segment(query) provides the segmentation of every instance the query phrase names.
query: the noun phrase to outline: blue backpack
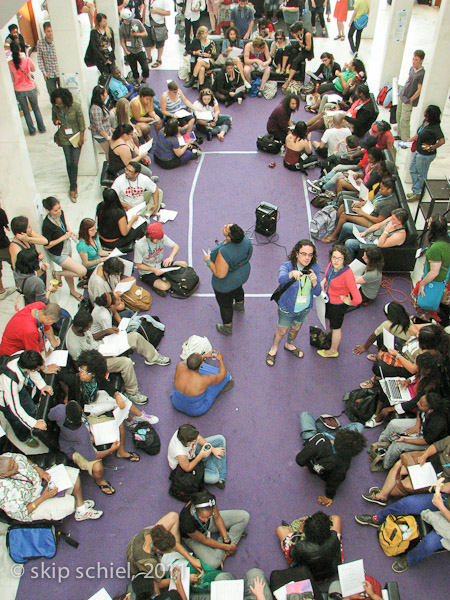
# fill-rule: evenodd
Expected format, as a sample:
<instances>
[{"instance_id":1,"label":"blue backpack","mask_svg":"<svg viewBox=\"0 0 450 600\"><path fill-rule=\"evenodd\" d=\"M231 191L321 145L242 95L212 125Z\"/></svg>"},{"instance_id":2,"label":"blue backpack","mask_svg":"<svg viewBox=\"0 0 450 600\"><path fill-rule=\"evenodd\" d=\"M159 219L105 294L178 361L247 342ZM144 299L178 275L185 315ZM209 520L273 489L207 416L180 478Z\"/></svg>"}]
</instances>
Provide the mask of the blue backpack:
<instances>
[{"instance_id":1,"label":"blue backpack","mask_svg":"<svg viewBox=\"0 0 450 600\"><path fill-rule=\"evenodd\" d=\"M46 526L42 524L25 523L23 524L11 525L8 529L6 541L9 554L12 560L17 563L24 563L33 558L52 558L56 555L57 547L57 537L55 527L50 524Z\"/></svg>"},{"instance_id":2,"label":"blue backpack","mask_svg":"<svg viewBox=\"0 0 450 600\"><path fill-rule=\"evenodd\" d=\"M256 97L260 88L261 82L261 77L260 79L259 77L251 81L251 88L249 92L249 96L252 97Z\"/></svg>"}]
</instances>

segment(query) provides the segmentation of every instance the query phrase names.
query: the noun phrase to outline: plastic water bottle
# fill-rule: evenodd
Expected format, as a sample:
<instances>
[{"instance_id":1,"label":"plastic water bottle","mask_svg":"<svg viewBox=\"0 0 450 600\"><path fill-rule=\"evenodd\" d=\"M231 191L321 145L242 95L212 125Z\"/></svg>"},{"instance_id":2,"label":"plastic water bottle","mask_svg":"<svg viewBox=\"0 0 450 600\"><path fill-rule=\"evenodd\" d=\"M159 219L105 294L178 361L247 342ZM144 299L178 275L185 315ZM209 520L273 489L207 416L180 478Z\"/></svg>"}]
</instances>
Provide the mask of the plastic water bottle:
<instances>
[{"instance_id":1,"label":"plastic water bottle","mask_svg":"<svg viewBox=\"0 0 450 600\"><path fill-rule=\"evenodd\" d=\"M283 158L285 155L285 147L283 144L280 151L280 154Z\"/></svg>"}]
</instances>

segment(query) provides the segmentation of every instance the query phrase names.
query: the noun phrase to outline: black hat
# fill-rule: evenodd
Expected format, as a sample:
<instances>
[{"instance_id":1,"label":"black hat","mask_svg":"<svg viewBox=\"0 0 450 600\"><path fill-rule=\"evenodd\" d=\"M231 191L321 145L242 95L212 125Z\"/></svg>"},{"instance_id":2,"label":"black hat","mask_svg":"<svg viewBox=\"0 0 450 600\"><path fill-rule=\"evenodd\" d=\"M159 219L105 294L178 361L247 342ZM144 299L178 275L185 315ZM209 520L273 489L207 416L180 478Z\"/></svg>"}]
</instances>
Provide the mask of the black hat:
<instances>
[{"instance_id":1,"label":"black hat","mask_svg":"<svg viewBox=\"0 0 450 600\"><path fill-rule=\"evenodd\" d=\"M69 401L66 407L66 418L63 424L63 426L71 430L76 430L81 427L82 419L82 410L80 405L75 401Z\"/></svg>"}]
</instances>

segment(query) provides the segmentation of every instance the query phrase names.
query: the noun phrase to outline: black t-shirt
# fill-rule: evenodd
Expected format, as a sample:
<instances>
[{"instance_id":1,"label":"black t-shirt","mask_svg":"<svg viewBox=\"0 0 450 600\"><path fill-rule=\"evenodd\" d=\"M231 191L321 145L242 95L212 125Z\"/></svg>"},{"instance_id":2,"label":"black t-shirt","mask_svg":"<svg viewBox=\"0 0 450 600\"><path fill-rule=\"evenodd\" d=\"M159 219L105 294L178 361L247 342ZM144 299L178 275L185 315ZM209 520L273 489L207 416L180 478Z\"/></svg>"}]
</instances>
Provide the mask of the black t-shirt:
<instances>
[{"instance_id":1,"label":"black t-shirt","mask_svg":"<svg viewBox=\"0 0 450 600\"><path fill-rule=\"evenodd\" d=\"M0 248L8 248L10 243L10 242L7 236L5 230L9 223L7 216L4 210L0 208Z\"/></svg>"},{"instance_id":2,"label":"black t-shirt","mask_svg":"<svg viewBox=\"0 0 450 600\"><path fill-rule=\"evenodd\" d=\"M61 220L63 227L58 226L50 219L48 215L44 220L42 226L42 232L43 236L47 239L49 243L59 238L65 234L67 230L67 226L65 220L64 214L65 213L61 212L60 220ZM61 256L63 248L64 242L61 242L48 250L49 253L57 256Z\"/></svg>"},{"instance_id":3,"label":"black t-shirt","mask_svg":"<svg viewBox=\"0 0 450 600\"><path fill-rule=\"evenodd\" d=\"M103 210L98 213L98 232L101 238L108 240L116 240L122 237L118 223L120 219L127 215L123 209L117 207L109 210Z\"/></svg>"},{"instance_id":4,"label":"black t-shirt","mask_svg":"<svg viewBox=\"0 0 450 600\"><path fill-rule=\"evenodd\" d=\"M204 534L207 529L209 525L210 520L202 526L196 518L190 513L191 503L189 503L181 510L179 518L180 530L181 537L188 537L188 535L199 531Z\"/></svg>"},{"instance_id":5,"label":"black t-shirt","mask_svg":"<svg viewBox=\"0 0 450 600\"><path fill-rule=\"evenodd\" d=\"M418 133L417 140L417 149L418 153L423 155L430 156L436 154L436 149L428 151L422 148L423 144L428 145L433 145L440 139L445 137L441 129L440 125L427 125Z\"/></svg>"}]
</instances>

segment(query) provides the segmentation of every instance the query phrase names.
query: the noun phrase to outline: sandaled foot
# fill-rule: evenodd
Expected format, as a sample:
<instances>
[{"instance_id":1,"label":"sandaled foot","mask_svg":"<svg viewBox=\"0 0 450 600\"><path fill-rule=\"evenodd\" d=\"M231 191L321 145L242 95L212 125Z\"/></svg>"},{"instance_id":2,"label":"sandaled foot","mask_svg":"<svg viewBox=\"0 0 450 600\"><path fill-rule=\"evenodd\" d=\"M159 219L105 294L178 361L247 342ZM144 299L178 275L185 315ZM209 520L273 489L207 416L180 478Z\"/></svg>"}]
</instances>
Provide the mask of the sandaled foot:
<instances>
[{"instance_id":1,"label":"sandaled foot","mask_svg":"<svg viewBox=\"0 0 450 600\"><path fill-rule=\"evenodd\" d=\"M368 354L367 357L368 360L372 362L376 362L377 360L377 355L375 354Z\"/></svg>"},{"instance_id":2,"label":"sandaled foot","mask_svg":"<svg viewBox=\"0 0 450 600\"><path fill-rule=\"evenodd\" d=\"M151 68L157 68L162 65L162 61L158 59L158 60L155 61L151 66Z\"/></svg>"},{"instance_id":3,"label":"sandaled foot","mask_svg":"<svg viewBox=\"0 0 450 600\"><path fill-rule=\"evenodd\" d=\"M322 242L323 243L327 243L325 244L331 243L335 243L337 240L338 239L331 236L327 236L321 240Z\"/></svg>"},{"instance_id":4,"label":"sandaled foot","mask_svg":"<svg viewBox=\"0 0 450 600\"><path fill-rule=\"evenodd\" d=\"M304 352L299 348L294 346L294 348L292 349L288 348L285 344L284 349L292 354L298 358L303 358L304 356Z\"/></svg>"},{"instance_id":5,"label":"sandaled foot","mask_svg":"<svg viewBox=\"0 0 450 600\"><path fill-rule=\"evenodd\" d=\"M84 296L78 293L71 293L70 295L75 298L78 302L81 302L83 300Z\"/></svg>"},{"instance_id":6,"label":"sandaled foot","mask_svg":"<svg viewBox=\"0 0 450 600\"><path fill-rule=\"evenodd\" d=\"M139 462L140 460L140 455L134 452L129 452L128 455L124 456L121 456L117 454L115 455L119 458L127 460L131 462Z\"/></svg>"},{"instance_id":7,"label":"sandaled foot","mask_svg":"<svg viewBox=\"0 0 450 600\"><path fill-rule=\"evenodd\" d=\"M275 365L277 355L271 355L269 352L266 356L265 362L267 366L272 367Z\"/></svg>"},{"instance_id":8,"label":"sandaled foot","mask_svg":"<svg viewBox=\"0 0 450 600\"><path fill-rule=\"evenodd\" d=\"M98 485L99 488L102 493L109 496L115 494L115 490L109 482L107 482L104 484Z\"/></svg>"}]
</instances>

